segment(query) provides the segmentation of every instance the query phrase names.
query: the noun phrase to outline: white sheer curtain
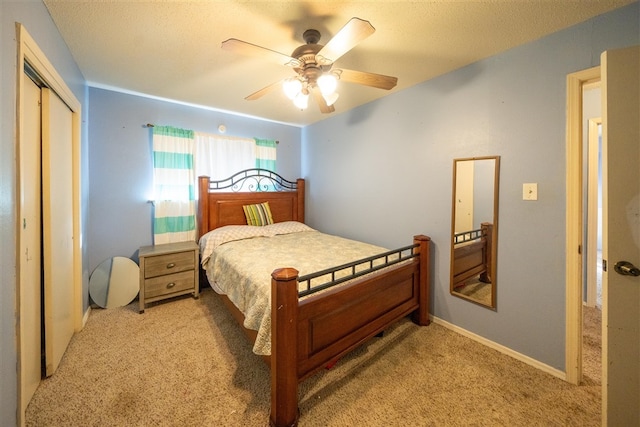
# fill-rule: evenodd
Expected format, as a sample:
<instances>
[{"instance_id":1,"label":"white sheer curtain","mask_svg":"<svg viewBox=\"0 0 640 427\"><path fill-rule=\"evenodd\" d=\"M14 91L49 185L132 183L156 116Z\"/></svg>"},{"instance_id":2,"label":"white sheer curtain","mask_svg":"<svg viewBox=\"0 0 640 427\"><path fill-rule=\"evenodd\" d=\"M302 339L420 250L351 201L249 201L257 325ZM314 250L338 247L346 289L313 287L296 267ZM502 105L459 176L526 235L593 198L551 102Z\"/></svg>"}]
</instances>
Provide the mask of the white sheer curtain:
<instances>
[{"instance_id":1,"label":"white sheer curtain","mask_svg":"<svg viewBox=\"0 0 640 427\"><path fill-rule=\"evenodd\" d=\"M213 180L217 180L227 178L233 174L243 170L256 167L256 141L252 138L244 138L228 136L223 136L198 132L194 132L195 144L195 176L208 176Z\"/></svg>"}]
</instances>

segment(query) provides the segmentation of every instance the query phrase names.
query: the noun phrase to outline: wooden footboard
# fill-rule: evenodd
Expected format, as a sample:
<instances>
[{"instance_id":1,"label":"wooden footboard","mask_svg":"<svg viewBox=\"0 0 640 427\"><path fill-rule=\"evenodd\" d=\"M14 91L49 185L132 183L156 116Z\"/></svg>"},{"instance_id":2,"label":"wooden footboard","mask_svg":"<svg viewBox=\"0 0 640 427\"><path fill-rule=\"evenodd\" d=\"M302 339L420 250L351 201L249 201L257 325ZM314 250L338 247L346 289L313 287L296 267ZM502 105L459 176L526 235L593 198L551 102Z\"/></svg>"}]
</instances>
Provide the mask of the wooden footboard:
<instances>
[{"instance_id":1,"label":"wooden footboard","mask_svg":"<svg viewBox=\"0 0 640 427\"><path fill-rule=\"evenodd\" d=\"M349 283L302 299L298 299L298 271L292 268L277 269L272 275L271 413L270 422L272 426L290 426L298 424L298 382L355 348L401 318L413 312L413 321L421 325L429 325L428 305L429 301L430 267L430 238L422 235L414 238L417 256L410 261L394 266L369 276L364 276Z\"/></svg>"},{"instance_id":2,"label":"wooden footboard","mask_svg":"<svg viewBox=\"0 0 640 427\"><path fill-rule=\"evenodd\" d=\"M490 282L491 273L492 224L488 223L482 223L480 229L458 234L454 236L453 264L454 268L452 272L452 286L454 289L465 284L467 280L480 275L480 280L484 282Z\"/></svg>"}]
</instances>

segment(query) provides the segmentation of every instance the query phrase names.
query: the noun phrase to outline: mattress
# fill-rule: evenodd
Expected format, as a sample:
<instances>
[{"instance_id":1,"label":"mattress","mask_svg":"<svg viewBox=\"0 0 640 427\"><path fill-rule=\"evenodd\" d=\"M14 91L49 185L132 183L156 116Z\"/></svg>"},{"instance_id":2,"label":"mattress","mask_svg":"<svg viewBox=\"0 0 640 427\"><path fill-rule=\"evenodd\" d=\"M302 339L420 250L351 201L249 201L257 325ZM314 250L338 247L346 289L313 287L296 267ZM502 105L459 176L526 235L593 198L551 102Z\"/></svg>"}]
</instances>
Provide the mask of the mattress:
<instances>
[{"instance_id":1,"label":"mattress","mask_svg":"<svg viewBox=\"0 0 640 427\"><path fill-rule=\"evenodd\" d=\"M271 351L271 274L276 268L294 267L301 276L386 252L385 248L320 232L298 222L290 221L260 227L243 225L222 227L205 234L200 240L201 262L210 284L216 292L226 295L245 316L244 327L257 331L257 336L252 352L261 355L269 355ZM331 277L321 277L312 281L312 286L330 281Z\"/></svg>"}]
</instances>

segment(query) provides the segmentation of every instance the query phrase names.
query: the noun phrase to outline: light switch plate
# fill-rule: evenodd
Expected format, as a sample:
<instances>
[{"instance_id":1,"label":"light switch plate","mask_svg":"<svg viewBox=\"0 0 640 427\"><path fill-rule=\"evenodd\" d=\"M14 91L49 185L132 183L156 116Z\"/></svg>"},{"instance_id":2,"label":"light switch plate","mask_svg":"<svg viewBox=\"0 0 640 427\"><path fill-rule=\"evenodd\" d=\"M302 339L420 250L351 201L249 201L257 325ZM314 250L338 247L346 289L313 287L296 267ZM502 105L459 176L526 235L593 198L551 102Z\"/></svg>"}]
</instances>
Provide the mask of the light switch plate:
<instances>
[{"instance_id":1,"label":"light switch plate","mask_svg":"<svg viewBox=\"0 0 640 427\"><path fill-rule=\"evenodd\" d=\"M537 185L537 183L524 183L523 186L523 200L537 200L538 196Z\"/></svg>"}]
</instances>

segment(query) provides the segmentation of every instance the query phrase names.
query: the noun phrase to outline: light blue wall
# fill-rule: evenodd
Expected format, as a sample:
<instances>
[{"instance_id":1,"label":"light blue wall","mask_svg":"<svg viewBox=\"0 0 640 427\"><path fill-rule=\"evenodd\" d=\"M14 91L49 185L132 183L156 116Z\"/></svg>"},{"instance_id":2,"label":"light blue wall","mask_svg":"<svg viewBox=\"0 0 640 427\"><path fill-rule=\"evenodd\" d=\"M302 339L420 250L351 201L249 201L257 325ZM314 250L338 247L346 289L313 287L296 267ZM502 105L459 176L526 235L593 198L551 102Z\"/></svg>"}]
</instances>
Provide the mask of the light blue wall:
<instances>
[{"instance_id":1,"label":"light blue wall","mask_svg":"<svg viewBox=\"0 0 640 427\"><path fill-rule=\"evenodd\" d=\"M564 371L565 333L565 115L567 74L598 65L602 50L640 44L639 7L635 4L463 68L303 129L302 170L307 181L308 223L324 231L352 237L389 247L395 247L410 243L413 235L422 233L432 236L435 255L435 270L432 293L432 313L436 316L558 369ZM449 295L449 281L452 162L454 158L500 154L501 160L497 311L492 311ZM538 202L522 201L522 183L538 182Z\"/></svg>"},{"instance_id":2,"label":"light blue wall","mask_svg":"<svg viewBox=\"0 0 640 427\"><path fill-rule=\"evenodd\" d=\"M473 199L473 229L480 229L483 222L493 222L494 211L495 175L496 161L492 160L483 160L475 161L474 167L473 188L474 192Z\"/></svg>"},{"instance_id":3,"label":"light blue wall","mask_svg":"<svg viewBox=\"0 0 640 427\"><path fill-rule=\"evenodd\" d=\"M0 91L0 243L0 425L11 426L16 424L17 387L16 378L17 367L15 309L17 280L16 261L16 206L17 202L16 187L16 149L15 145L17 48L15 22L21 22L82 105L84 123L87 117L85 80L52 21L46 8L40 0L9 1L0 0ZM82 184L83 188L82 201L83 214L82 223L86 225L88 184L86 179L88 162L86 128L82 135ZM87 305L88 267L83 256L83 284L85 291L85 308Z\"/></svg>"},{"instance_id":4,"label":"light blue wall","mask_svg":"<svg viewBox=\"0 0 640 427\"><path fill-rule=\"evenodd\" d=\"M169 102L90 87L89 94L91 108L89 117L90 169L91 192L89 201L91 210L87 232L88 236L88 255L91 272L101 261L114 256L124 256L137 260L137 251L140 246L152 244L152 207L147 201L152 195L151 131L145 124L167 125L216 134L219 125L224 124L227 128L225 136L258 137L277 140L277 169L285 178L300 177L301 128L237 116Z\"/></svg>"}]
</instances>

